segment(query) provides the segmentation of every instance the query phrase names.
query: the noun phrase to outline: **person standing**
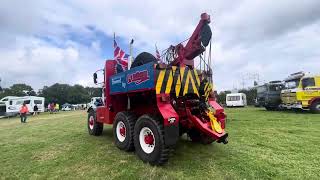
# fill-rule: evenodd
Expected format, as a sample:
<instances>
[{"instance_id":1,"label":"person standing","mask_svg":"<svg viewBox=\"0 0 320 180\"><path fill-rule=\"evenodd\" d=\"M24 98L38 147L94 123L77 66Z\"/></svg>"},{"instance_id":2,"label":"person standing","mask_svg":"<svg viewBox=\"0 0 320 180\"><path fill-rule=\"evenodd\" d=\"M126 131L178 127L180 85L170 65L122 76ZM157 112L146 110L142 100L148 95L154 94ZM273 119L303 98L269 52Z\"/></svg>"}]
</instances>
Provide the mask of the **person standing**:
<instances>
[{"instance_id":1,"label":"person standing","mask_svg":"<svg viewBox=\"0 0 320 180\"><path fill-rule=\"evenodd\" d=\"M38 113L38 107L36 103L33 108L34 112L33 115L37 115Z\"/></svg>"},{"instance_id":2,"label":"person standing","mask_svg":"<svg viewBox=\"0 0 320 180\"><path fill-rule=\"evenodd\" d=\"M55 106L53 102L51 103L50 104L50 114L54 113Z\"/></svg>"},{"instance_id":3,"label":"person standing","mask_svg":"<svg viewBox=\"0 0 320 180\"><path fill-rule=\"evenodd\" d=\"M55 112L59 112L60 107L58 103L56 103L55 106Z\"/></svg>"},{"instance_id":4,"label":"person standing","mask_svg":"<svg viewBox=\"0 0 320 180\"><path fill-rule=\"evenodd\" d=\"M25 102L24 102L20 109L20 113L21 123L26 123L27 117L27 113L29 112L28 107L27 107Z\"/></svg>"}]
</instances>

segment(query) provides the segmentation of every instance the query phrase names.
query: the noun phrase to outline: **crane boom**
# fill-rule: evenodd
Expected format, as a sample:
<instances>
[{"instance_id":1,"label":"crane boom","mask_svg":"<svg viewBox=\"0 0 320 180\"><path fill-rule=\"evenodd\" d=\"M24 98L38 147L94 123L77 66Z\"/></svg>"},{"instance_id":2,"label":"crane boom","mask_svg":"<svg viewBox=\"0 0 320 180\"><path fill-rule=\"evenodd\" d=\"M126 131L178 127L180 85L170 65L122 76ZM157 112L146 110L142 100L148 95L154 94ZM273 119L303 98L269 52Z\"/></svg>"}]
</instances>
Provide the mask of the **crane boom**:
<instances>
[{"instance_id":1,"label":"crane boom","mask_svg":"<svg viewBox=\"0 0 320 180\"><path fill-rule=\"evenodd\" d=\"M210 17L211 16L206 13L202 13L204 14L201 14L201 18L197 26L188 41L185 47L180 42L177 46L173 46L170 48L176 52L174 53L178 55L176 57L171 63L171 65L177 65L184 66L186 65L194 67L194 58L201 54L203 52L204 52L206 47L209 43L211 39L212 34L210 26L208 25L210 22Z\"/></svg>"}]
</instances>

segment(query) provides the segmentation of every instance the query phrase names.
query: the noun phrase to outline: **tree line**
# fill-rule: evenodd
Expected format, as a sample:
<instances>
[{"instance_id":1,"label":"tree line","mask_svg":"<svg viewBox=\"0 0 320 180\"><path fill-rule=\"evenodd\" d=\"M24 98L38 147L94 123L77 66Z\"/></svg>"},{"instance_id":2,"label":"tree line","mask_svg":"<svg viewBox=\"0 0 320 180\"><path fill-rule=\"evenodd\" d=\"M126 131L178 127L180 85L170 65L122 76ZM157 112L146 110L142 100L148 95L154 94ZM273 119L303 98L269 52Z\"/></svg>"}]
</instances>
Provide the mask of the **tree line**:
<instances>
[{"instance_id":1,"label":"tree line","mask_svg":"<svg viewBox=\"0 0 320 180\"><path fill-rule=\"evenodd\" d=\"M0 99L6 96L40 96L45 98L46 102L46 104L54 102L54 103L65 104L63 103L78 104L87 103L90 101L91 97L101 97L102 93L101 88L89 87L84 87L81 85L77 85L79 84L74 85L62 84L57 83L50 86L45 86L37 92L29 85L25 84L15 84L11 86L8 88L3 88L0 92Z\"/></svg>"},{"instance_id":2,"label":"tree line","mask_svg":"<svg viewBox=\"0 0 320 180\"><path fill-rule=\"evenodd\" d=\"M52 102L62 104L67 103L74 104L78 104L85 103L89 102L91 97L101 97L101 88L88 87L84 87L81 85L75 85L61 84L57 83L51 86L45 86L40 90L36 93L30 85L24 84L15 84L8 88L3 88L0 92L0 99L6 96L38 96L45 97L46 101L46 104ZM255 88L250 88L248 89L242 89L237 92L246 94L247 98L247 105L254 105L257 92ZM217 97L217 101L221 104L226 104L226 94L232 93L229 91L221 91Z\"/></svg>"}]
</instances>

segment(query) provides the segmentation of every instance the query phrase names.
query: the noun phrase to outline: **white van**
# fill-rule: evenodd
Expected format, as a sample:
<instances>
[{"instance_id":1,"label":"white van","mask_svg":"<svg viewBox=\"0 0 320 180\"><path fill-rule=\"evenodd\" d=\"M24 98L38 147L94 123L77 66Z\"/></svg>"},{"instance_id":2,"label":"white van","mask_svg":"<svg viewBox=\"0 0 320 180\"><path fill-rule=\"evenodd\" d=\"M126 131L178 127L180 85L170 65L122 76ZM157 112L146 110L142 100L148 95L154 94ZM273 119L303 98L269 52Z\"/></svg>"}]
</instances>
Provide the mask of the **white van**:
<instances>
[{"instance_id":1,"label":"white van","mask_svg":"<svg viewBox=\"0 0 320 180\"><path fill-rule=\"evenodd\" d=\"M246 95L243 93L230 93L232 94L227 94L226 97L226 103L227 107L243 107L247 105Z\"/></svg>"},{"instance_id":2,"label":"white van","mask_svg":"<svg viewBox=\"0 0 320 180\"><path fill-rule=\"evenodd\" d=\"M38 112L44 112L45 109L44 104L45 99L44 97L30 96L19 97L15 96L9 96L2 98L0 101L0 116L8 117L17 115L23 103L26 103L30 113L31 113L35 112L33 111L35 104L38 108Z\"/></svg>"}]
</instances>

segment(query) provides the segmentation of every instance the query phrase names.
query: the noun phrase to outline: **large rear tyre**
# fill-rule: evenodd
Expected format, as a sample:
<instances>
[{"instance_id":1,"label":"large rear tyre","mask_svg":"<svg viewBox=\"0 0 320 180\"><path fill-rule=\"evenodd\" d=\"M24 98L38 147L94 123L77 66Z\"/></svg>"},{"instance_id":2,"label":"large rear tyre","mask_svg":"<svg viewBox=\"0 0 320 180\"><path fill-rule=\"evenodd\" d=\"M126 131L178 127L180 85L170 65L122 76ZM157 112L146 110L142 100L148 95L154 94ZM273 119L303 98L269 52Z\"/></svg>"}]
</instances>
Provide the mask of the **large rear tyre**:
<instances>
[{"instance_id":1,"label":"large rear tyre","mask_svg":"<svg viewBox=\"0 0 320 180\"><path fill-rule=\"evenodd\" d=\"M318 101L313 102L311 105L310 109L312 113L320 114L320 100L316 100Z\"/></svg>"},{"instance_id":2,"label":"large rear tyre","mask_svg":"<svg viewBox=\"0 0 320 180\"><path fill-rule=\"evenodd\" d=\"M190 138L192 141L193 142L197 142L205 145L213 143L215 140L211 137L207 135L202 133L195 129L192 129L187 133Z\"/></svg>"},{"instance_id":3,"label":"large rear tyre","mask_svg":"<svg viewBox=\"0 0 320 180\"><path fill-rule=\"evenodd\" d=\"M160 121L155 118L148 115L142 115L137 121L135 125L134 132L134 143L136 151L136 153L140 159L151 164L152 165L161 165L167 162L168 160L170 150L169 148L165 146L164 137L163 125L160 122Z\"/></svg>"},{"instance_id":4,"label":"large rear tyre","mask_svg":"<svg viewBox=\"0 0 320 180\"><path fill-rule=\"evenodd\" d=\"M102 134L103 130L103 123L97 122L96 115L95 111L94 110L90 110L88 114L87 123L88 131L90 135L98 136Z\"/></svg>"},{"instance_id":5,"label":"large rear tyre","mask_svg":"<svg viewBox=\"0 0 320 180\"><path fill-rule=\"evenodd\" d=\"M134 126L136 118L134 114L133 113L124 111L125 112L118 112L116 116L113 125L113 131L115 144L119 149L127 151L133 151L134 149L133 137L134 133Z\"/></svg>"}]
</instances>

